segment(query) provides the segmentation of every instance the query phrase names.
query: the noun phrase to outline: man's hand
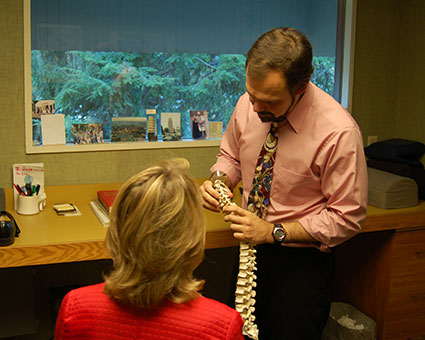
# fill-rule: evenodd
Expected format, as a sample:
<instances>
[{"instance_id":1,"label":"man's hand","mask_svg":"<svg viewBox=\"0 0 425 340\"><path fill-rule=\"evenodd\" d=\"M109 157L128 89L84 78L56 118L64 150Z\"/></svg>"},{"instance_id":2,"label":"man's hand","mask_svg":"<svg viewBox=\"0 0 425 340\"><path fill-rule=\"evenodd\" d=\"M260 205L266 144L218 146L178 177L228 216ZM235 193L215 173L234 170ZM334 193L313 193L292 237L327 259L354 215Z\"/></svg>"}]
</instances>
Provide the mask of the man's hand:
<instances>
[{"instance_id":1,"label":"man's hand","mask_svg":"<svg viewBox=\"0 0 425 340\"><path fill-rule=\"evenodd\" d=\"M207 180L200 186L200 190L202 195L204 208L211 210L211 211L220 212L219 203L218 198L219 200L219 194L214 188L213 183L211 180ZM228 188L228 193L230 198L232 198L233 194L231 190L229 189Z\"/></svg>"},{"instance_id":2,"label":"man's hand","mask_svg":"<svg viewBox=\"0 0 425 340\"><path fill-rule=\"evenodd\" d=\"M236 205L226 206L223 210L227 214L224 219L224 220L231 223L230 228L234 231L233 236L240 241L248 242L252 244L274 243L274 239L272 235L274 224L268 222L263 220L256 215ZM310 235L298 221L293 221L291 222L282 222L287 234L284 245L288 246L303 243L314 244L320 247L320 243Z\"/></svg>"},{"instance_id":3,"label":"man's hand","mask_svg":"<svg viewBox=\"0 0 425 340\"><path fill-rule=\"evenodd\" d=\"M274 225L263 220L254 214L238 206L234 205L225 207L223 211L227 214L224 219L224 220L231 223L230 227L234 232L233 236L240 241L247 242L252 244L271 243L275 243L272 234Z\"/></svg>"}]
</instances>

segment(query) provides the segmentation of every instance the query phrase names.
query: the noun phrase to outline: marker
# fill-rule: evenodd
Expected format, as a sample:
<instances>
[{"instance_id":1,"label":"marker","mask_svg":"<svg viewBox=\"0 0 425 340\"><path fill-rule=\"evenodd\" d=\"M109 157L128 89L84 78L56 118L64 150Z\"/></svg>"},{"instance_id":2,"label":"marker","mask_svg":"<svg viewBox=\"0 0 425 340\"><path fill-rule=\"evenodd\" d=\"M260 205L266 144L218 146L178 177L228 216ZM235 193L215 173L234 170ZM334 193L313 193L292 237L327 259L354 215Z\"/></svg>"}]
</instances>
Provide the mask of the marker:
<instances>
[{"instance_id":1,"label":"marker","mask_svg":"<svg viewBox=\"0 0 425 340\"><path fill-rule=\"evenodd\" d=\"M30 183L27 183L25 186L27 196L32 196L33 192L32 193L32 188Z\"/></svg>"},{"instance_id":2,"label":"marker","mask_svg":"<svg viewBox=\"0 0 425 340\"><path fill-rule=\"evenodd\" d=\"M36 188L35 192L36 190L36 195L38 195L40 190L40 184L37 184Z\"/></svg>"}]
</instances>

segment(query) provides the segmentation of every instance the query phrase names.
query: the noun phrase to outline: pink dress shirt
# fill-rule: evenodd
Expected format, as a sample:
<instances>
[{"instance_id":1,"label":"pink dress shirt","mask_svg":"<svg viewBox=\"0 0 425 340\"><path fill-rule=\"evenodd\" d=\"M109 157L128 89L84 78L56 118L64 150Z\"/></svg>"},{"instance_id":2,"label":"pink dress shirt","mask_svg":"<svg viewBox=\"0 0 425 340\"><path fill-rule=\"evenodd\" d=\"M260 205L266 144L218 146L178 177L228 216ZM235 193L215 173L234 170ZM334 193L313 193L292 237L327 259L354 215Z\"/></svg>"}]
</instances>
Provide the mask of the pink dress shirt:
<instances>
[{"instance_id":1,"label":"pink dress shirt","mask_svg":"<svg viewBox=\"0 0 425 340\"><path fill-rule=\"evenodd\" d=\"M337 102L330 96L310 82L303 97L288 115L287 120L278 129L278 147L274 169L268 210L266 220L272 223L283 223L287 221L298 221L310 235L321 243L320 249L326 251L330 247L338 245L354 235L359 231L366 216L367 206L367 170L361 131L352 116ZM211 172L218 170L226 172L234 187L241 179L243 183L243 207L246 208L258 156L270 127L270 123L262 123L254 111L246 92L238 101L222 140L216 163L211 168Z\"/></svg>"}]
</instances>

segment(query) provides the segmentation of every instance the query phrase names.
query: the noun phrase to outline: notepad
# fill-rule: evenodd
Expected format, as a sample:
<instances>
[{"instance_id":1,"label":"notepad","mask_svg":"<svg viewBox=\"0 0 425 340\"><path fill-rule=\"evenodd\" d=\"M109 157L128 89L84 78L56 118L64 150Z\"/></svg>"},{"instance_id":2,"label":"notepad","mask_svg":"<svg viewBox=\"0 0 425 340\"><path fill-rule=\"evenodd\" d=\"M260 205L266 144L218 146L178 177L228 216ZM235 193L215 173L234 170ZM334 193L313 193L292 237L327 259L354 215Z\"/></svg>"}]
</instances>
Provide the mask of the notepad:
<instances>
[{"instance_id":1,"label":"notepad","mask_svg":"<svg viewBox=\"0 0 425 340\"><path fill-rule=\"evenodd\" d=\"M109 226L109 222L110 222L109 216L95 200L94 200L89 203L89 204L94 213L99 220L103 227L104 226Z\"/></svg>"},{"instance_id":2,"label":"notepad","mask_svg":"<svg viewBox=\"0 0 425 340\"><path fill-rule=\"evenodd\" d=\"M53 207L57 214L61 216L77 216L81 215L81 213L77 207L74 204L70 203L64 203L62 204L54 204Z\"/></svg>"}]
</instances>

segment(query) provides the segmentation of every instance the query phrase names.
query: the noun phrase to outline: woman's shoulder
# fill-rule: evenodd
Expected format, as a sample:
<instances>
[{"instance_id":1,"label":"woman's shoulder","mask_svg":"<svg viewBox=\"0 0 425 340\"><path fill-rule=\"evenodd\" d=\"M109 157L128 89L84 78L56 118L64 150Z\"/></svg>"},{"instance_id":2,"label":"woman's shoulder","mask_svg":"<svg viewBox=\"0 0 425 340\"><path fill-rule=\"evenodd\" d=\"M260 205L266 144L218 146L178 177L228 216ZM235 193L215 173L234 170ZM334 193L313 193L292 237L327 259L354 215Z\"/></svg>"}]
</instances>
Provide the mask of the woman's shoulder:
<instances>
[{"instance_id":1,"label":"woman's shoulder","mask_svg":"<svg viewBox=\"0 0 425 340\"><path fill-rule=\"evenodd\" d=\"M73 290L68 293L63 300L61 307L66 314L73 317L75 319L89 319L93 321L102 319L107 316L113 319L121 317L126 319L129 318L133 319L137 317L128 306L118 304L105 293L104 292L104 283L81 287Z\"/></svg>"},{"instance_id":2,"label":"woman's shoulder","mask_svg":"<svg viewBox=\"0 0 425 340\"><path fill-rule=\"evenodd\" d=\"M103 289L104 287L104 283L97 284L86 286L74 289L67 293L64 300L69 304L82 306L89 305L93 305L94 303L99 304L107 304L111 302L108 296L104 293Z\"/></svg>"},{"instance_id":3,"label":"woman's shoulder","mask_svg":"<svg viewBox=\"0 0 425 340\"><path fill-rule=\"evenodd\" d=\"M103 295L104 282L100 283L73 289L73 290L68 293L70 295L81 297L88 296L94 296Z\"/></svg>"},{"instance_id":4,"label":"woman's shoulder","mask_svg":"<svg viewBox=\"0 0 425 340\"><path fill-rule=\"evenodd\" d=\"M240 318L239 313L234 309L225 304L215 300L201 296L193 300L188 303L182 304L178 304L177 310L178 308L183 312L190 314L193 318L206 321L215 320L221 319L225 321L231 321Z\"/></svg>"},{"instance_id":5,"label":"woman's shoulder","mask_svg":"<svg viewBox=\"0 0 425 340\"><path fill-rule=\"evenodd\" d=\"M230 313L236 312L237 313L234 309L223 303L213 299L202 296L199 296L199 297L193 300L192 301L193 305L197 306L198 308L202 308L220 310Z\"/></svg>"},{"instance_id":6,"label":"woman's shoulder","mask_svg":"<svg viewBox=\"0 0 425 340\"><path fill-rule=\"evenodd\" d=\"M234 309L218 301L201 296L186 303L176 304L172 304L167 307L172 308L163 311L162 317L166 316L170 327L176 324L180 325L185 324L187 335L194 332L197 334L209 334L214 336L218 339L243 339L241 331L243 324L240 314Z\"/></svg>"}]
</instances>

